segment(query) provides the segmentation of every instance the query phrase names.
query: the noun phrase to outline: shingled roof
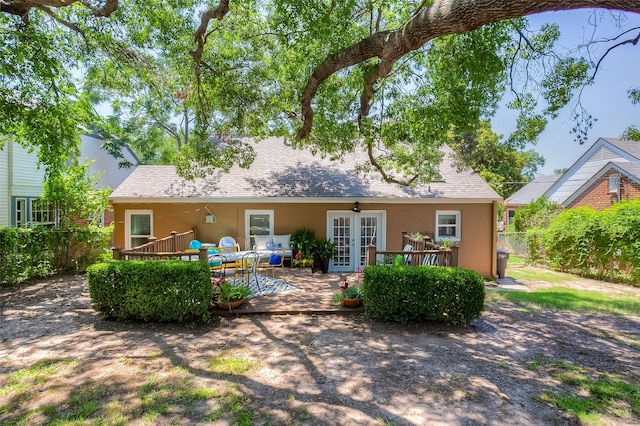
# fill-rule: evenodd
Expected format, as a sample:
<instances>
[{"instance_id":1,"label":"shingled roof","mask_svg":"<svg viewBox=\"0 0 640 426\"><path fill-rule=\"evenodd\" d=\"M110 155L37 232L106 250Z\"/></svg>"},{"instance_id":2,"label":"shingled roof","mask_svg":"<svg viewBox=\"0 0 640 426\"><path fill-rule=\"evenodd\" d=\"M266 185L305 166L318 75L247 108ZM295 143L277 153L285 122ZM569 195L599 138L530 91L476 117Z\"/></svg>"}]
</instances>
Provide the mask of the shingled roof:
<instances>
[{"instance_id":1,"label":"shingled roof","mask_svg":"<svg viewBox=\"0 0 640 426\"><path fill-rule=\"evenodd\" d=\"M114 190L110 198L113 202L229 202L266 200L273 202L333 201L346 198L400 200L429 199L458 200L470 202L496 200L501 198L481 177L470 171L457 172L452 159L453 152L445 146L445 157L439 169L443 180L410 188L383 182L377 172L372 172L367 175L356 173L353 168L364 161L363 155L349 154L342 157L343 162L335 162L312 155L308 149L295 149L287 145L279 138L268 138L255 144L256 157L249 170L235 166L227 173L219 171L209 176L190 181L178 176L173 166L138 166L124 182Z\"/></svg>"}]
</instances>

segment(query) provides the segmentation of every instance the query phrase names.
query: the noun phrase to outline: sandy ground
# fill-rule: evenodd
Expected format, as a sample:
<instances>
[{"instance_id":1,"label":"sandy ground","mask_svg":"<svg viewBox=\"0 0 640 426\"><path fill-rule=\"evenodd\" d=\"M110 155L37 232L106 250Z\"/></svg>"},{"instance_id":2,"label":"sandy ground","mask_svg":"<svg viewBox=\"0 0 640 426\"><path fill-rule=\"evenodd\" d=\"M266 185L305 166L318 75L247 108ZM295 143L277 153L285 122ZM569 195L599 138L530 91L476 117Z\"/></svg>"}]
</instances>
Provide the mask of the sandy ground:
<instances>
[{"instance_id":1,"label":"sandy ground","mask_svg":"<svg viewBox=\"0 0 640 426\"><path fill-rule=\"evenodd\" d=\"M509 302L488 304L485 314L467 327L447 327L431 324L386 324L369 321L365 316L304 315L260 316L217 319L206 325L183 325L120 323L102 320L91 308L85 275L55 277L15 288L0 289L0 424L12 415L1 407L10 403L1 388L11 373L43 361L74 359L73 373L61 376L55 391L32 396L30 405L62 403L72 390L97 381L120 390L121 403L136 396L137 388L150 374L159 374L177 366L189 369L195 385L211 388L230 385L243 394L254 415L253 424L361 425L366 424L422 425L426 424L481 425L525 424L529 425L574 424L575 420L535 398L544 390L560 390L562 385L547 374L527 367L538 357L568 361L582 367L615 374L621 372L640 375L640 316L608 316L574 313L519 306ZM150 422L132 412L128 420L136 424L198 424L210 407L205 403L194 410L174 410ZM222 353L251 359L258 367L242 375L213 374L209 368L209 361ZM614 292L630 291L628 287L578 279L569 285ZM613 424L635 424L640 418L610 419ZM542 282L523 283L532 288L547 286ZM47 423L36 416L31 424Z\"/></svg>"}]
</instances>

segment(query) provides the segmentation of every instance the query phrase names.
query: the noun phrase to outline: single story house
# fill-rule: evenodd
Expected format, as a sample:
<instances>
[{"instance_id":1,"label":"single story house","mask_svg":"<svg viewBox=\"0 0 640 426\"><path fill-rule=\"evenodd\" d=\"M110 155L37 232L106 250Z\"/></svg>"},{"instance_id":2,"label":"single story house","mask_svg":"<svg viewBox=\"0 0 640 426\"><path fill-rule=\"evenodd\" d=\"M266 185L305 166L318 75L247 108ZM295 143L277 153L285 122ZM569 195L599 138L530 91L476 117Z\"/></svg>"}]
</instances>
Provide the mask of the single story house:
<instances>
[{"instance_id":1,"label":"single story house","mask_svg":"<svg viewBox=\"0 0 640 426\"><path fill-rule=\"evenodd\" d=\"M127 249L145 242L148 237L162 238L174 231L180 233L194 229L198 240L204 243L215 243L225 236L232 236L243 249L251 248L255 235L287 235L303 227L314 229L317 238L328 238L337 244L339 254L332 260L330 271L356 271L358 266L364 264L367 244L375 244L378 250L401 250L402 231L428 233L438 241L448 240L460 243L458 265L474 270L486 277L496 276L496 209L501 197L474 172L457 172L452 160L452 152L447 146L440 170L442 180L428 184L406 187L383 182L377 172L357 173L353 167L364 162L364 154L344 154L338 162L314 156L308 149L294 149L279 138L270 138L255 143L256 158L249 170L234 166L229 173L218 172L190 181L178 176L173 166L138 166L110 197L115 216L114 229L114 244Z\"/></svg>"},{"instance_id":2,"label":"single story house","mask_svg":"<svg viewBox=\"0 0 640 426\"><path fill-rule=\"evenodd\" d=\"M549 200L559 203L567 208L586 206L599 210L603 209L623 200L632 200L640 196L640 141L627 141L615 138L599 138L565 173L558 175L542 176L533 180L506 200L508 220L512 217L516 209L545 195Z\"/></svg>"},{"instance_id":3,"label":"single story house","mask_svg":"<svg viewBox=\"0 0 640 426\"><path fill-rule=\"evenodd\" d=\"M44 170L39 167L37 154L28 150L9 138L0 150L0 226L7 227L29 227L37 225L55 226L58 220L55 208L38 200L42 192L44 180ZM100 176L97 189L114 188L124 181L133 168L118 168L119 161L102 148L105 138L96 134L81 135L80 157L78 159L81 164L87 161L93 161L88 168L88 174ZM125 146L122 153L125 160L135 165L139 164L137 157L129 147ZM112 223L112 212L105 212L102 222L106 225Z\"/></svg>"}]
</instances>

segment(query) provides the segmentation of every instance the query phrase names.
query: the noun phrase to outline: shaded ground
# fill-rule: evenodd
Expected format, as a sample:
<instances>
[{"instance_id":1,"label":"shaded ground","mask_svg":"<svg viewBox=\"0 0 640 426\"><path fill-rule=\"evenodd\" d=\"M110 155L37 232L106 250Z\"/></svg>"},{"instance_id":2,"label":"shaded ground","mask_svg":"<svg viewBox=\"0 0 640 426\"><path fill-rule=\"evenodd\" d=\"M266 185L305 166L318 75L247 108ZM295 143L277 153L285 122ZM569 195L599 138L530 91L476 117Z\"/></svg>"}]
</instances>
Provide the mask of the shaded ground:
<instances>
[{"instance_id":1,"label":"shaded ground","mask_svg":"<svg viewBox=\"0 0 640 426\"><path fill-rule=\"evenodd\" d=\"M395 325L372 322L362 316L307 315L261 316L219 319L205 325L132 324L104 321L91 309L84 275L75 275L40 281L20 288L0 290L0 424L27 417L29 424L46 424L52 417L43 407L56 407L58 414L72 408L75 395L96 392L103 396L90 418L102 416L106 424L227 424L238 415L221 401L235 395L243 412L250 415L248 424L299 424L332 425L391 424L396 425L457 424L572 424L576 421L535 398L544 390L561 390L563 385L548 374L528 367L541 356L612 374L621 373L640 375L640 316L603 316L552 311L515 305L509 302L488 304L486 314L468 327L446 327L430 324ZM207 398L174 398L160 414L151 415L144 398L149 388L182 381L192 388L210 390ZM58 367L43 386L31 381L31 392L9 389L16 373L44 362ZM249 360L247 369L238 375L215 371L213 360L228 357ZM625 291L625 287L580 280L570 285L603 288L608 291ZM610 419L615 424L632 424L638 418ZM112 413L126 413L119 423ZM526 286L535 287L547 284L531 282Z\"/></svg>"}]
</instances>

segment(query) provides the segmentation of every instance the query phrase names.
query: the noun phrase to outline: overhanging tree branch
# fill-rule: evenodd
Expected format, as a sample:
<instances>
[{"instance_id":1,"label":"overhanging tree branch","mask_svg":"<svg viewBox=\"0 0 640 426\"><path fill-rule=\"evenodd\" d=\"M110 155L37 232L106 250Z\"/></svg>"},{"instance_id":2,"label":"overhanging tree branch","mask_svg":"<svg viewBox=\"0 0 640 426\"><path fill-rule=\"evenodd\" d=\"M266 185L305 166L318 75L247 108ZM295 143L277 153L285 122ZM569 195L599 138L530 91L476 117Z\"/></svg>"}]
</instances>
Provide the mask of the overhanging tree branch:
<instances>
[{"instance_id":1,"label":"overhanging tree branch","mask_svg":"<svg viewBox=\"0 0 640 426\"><path fill-rule=\"evenodd\" d=\"M360 101L360 115L367 115L374 92L373 87L378 79L383 78L390 72L395 62L410 51L418 49L429 41L437 37L452 34L458 34L474 30L482 26L499 21L541 12L599 7L601 8L640 12L640 2L636 0L561 0L555 1L539 0L436 0L431 5L421 10L397 30L376 33L371 36L328 56L323 62L319 64L309 78L300 100L302 125L296 135L296 140L305 139L311 131L313 123L313 113L312 102L321 84L334 73L373 58L378 58L379 62L373 71L365 80Z\"/></svg>"}]
</instances>

